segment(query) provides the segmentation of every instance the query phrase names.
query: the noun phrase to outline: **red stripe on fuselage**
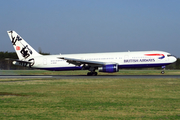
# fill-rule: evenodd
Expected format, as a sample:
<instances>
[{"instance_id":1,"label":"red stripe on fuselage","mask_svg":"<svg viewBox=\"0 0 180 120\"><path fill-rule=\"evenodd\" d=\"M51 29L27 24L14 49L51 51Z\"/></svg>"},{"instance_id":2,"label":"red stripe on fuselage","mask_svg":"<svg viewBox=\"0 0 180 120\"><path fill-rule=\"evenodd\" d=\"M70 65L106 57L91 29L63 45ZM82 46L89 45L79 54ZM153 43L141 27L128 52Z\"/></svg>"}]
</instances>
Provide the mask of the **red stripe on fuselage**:
<instances>
[{"instance_id":1,"label":"red stripe on fuselage","mask_svg":"<svg viewBox=\"0 0 180 120\"><path fill-rule=\"evenodd\" d=\"M145 54L145 56L164 56L164 54Z\"/></svg>"}]
</instances>

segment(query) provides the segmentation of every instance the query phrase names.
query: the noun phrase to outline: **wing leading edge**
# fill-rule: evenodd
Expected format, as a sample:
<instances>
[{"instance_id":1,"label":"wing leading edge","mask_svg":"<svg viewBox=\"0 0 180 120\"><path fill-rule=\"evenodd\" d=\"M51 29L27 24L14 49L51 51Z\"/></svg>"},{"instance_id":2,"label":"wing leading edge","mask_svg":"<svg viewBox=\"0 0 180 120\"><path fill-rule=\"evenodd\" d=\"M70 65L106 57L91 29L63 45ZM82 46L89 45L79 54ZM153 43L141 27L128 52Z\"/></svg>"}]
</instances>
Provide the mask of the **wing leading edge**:
<instances>
[{"instance_id":1,"label":"wing leading edge","mask_svg":"<svg viewBox=\"0 0 180 120\"><path fill-rule=\"evenodd\" d=\"M110 64L116 64L118 63L110 62L106 62L94 61L79 59L72 58L62 57L57 57L60 59L67 60L65 61L71 64L73 64L77 66L86 65L95 67L99 67Z\"/></svg>"}]
</instances>

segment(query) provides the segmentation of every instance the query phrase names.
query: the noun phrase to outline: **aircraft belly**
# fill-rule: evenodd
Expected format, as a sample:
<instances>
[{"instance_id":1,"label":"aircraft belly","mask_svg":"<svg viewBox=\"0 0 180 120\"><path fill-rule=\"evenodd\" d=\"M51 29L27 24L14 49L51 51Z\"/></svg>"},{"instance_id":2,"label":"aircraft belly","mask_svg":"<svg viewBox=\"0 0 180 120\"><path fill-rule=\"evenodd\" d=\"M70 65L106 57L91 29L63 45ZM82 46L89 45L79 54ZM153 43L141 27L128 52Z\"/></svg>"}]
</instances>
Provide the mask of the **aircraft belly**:
<instances>
[{"instance_id":1,"label":"aircraft belly","mask_svg":"<svg viewBox=\"0 0 180 120\"><path fill-rule=\"evenodd\" d=\"M170 64L172 63L148 63L150 64L145 63L147 64L127 64L119 65L119 68L141 68L154 67L158 67L165 66Z\"/></svg>"}]
</instances>

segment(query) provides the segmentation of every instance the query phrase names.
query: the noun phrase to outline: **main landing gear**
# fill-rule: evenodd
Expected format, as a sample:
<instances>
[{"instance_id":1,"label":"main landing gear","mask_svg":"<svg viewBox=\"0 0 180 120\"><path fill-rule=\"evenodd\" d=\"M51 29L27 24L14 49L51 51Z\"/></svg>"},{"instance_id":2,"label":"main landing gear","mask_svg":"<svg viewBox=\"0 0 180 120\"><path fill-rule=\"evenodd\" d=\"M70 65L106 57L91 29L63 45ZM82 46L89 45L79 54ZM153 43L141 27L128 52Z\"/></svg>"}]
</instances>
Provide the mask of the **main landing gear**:
<instances>
[{"instance_id":1,"label":"main landing gear","mask_svg":"<svg viewBox=\"0 0 180 120\"><path fill-rule=\"evenodd\" d=\"M87 76L97 76L97 72L89 72L88 71Z\"/></svg>"},{"instance_id":2,"label":"main landing gear","mask_svg":"<svg viewBox=\"0 0 180 120\"><path fill-rule=\"evenodd\" d=\"M162 66L163 71L162 69L161 74L164 74L165 72L165 66Z\"/></svg>"},{"instance_id":3,"label":"main landing gear","mask_svg":"<svg viewBox=\"0 0 180 120\"><path fill-rule=\"evenodd\" d=\"M89 70L90 71L92 72L89 72L88 71L87 76L97 76L97 72L95 72L95 68L94 67L90 67Z\"/></svg>"}]
</instances>

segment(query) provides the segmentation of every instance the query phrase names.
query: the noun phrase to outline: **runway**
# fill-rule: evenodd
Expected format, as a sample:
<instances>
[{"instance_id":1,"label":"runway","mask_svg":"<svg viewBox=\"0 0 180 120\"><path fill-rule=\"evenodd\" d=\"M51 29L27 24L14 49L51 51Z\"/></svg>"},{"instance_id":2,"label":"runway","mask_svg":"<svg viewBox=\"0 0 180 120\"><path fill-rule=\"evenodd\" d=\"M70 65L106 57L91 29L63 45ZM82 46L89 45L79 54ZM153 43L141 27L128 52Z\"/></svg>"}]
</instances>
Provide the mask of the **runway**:
<instances>
[{"instance_id":1,"label":"runway","mask_svg":"<svg viewBox=\"0 0 180 120\"><path fill-rule=\"evenodd\" d=\"M78 75L0 75L0 79L11 79L26 78L49 78L64 79L91 79L106 78L180 78L180 75L102 75L94 76Z\"/></svg>"}]
</instances>

